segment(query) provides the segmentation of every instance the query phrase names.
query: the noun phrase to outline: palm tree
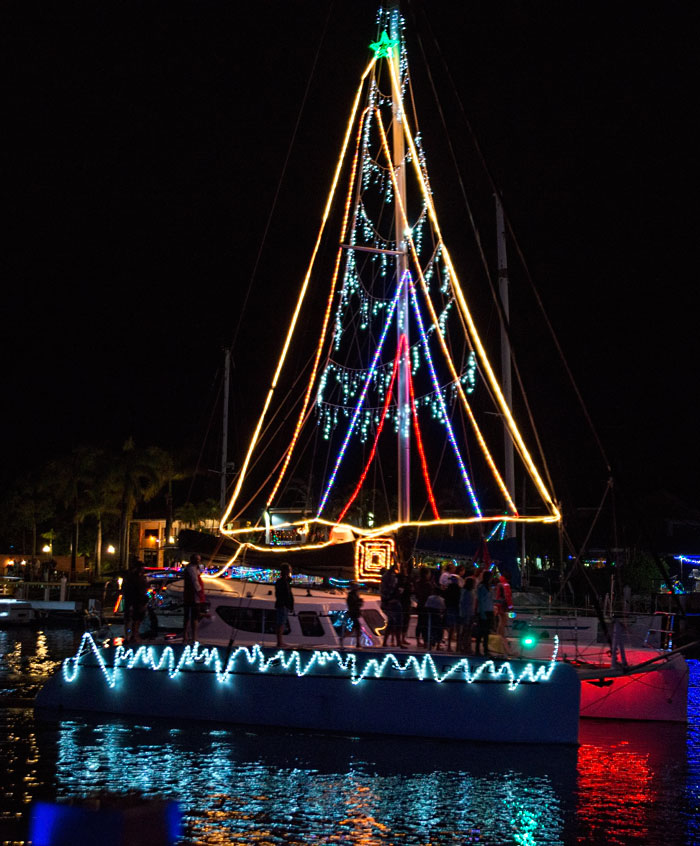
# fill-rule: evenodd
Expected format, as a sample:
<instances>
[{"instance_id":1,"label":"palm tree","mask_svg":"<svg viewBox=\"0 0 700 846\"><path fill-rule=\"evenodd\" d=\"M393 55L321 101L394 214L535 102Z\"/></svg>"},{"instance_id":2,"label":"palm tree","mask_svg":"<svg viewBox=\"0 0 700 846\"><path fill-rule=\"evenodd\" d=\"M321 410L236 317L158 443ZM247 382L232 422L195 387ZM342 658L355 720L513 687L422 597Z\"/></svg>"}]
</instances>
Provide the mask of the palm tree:
<instances>
[{"instance_id":1,"label":"palm tree","mask_svg":"<svg viewBox=\"0 0 700 846\"><path fill-rule=\"evenodd\" d=\"M128 438L110 470L110 483L119 493L120 529L120 567L125 570L128 564L129 528L134 512L138 505L155 497L169 481L177 476L172 457L163 450L157 447L137 448L132 438Z\"/></svg>"},{"instance_id":2,"label":"palm tree","mask_svg":"<svg viewBox=\"0 0 700 846\"><path fill-rule=\"evenodd\" d=\"M95 577L100 578L102 574L102 550L103 520L106 515L120 515L121 492L117 484L112 471L114 457L102 451L97 458L92 479L86 490L81 510L81 518L94 517L96 524L95 551Z\"/></svg>"},{"instance_id":3,"label":"palm tree","mask_svg":"<svg viewBox=\"0 0 700 846\"><path fill-rule=\"evenodd\" d=\"M26 554L24 539L26 530L31 531L32 543L31 555L36 558L37 552L37 535L39 525L46 522L54 517L54 510L49 499L43 490L40 479L32 473L17 482L11 492L5 497L0 509L0 515L4 529L12 533L21 532L23 540L22 545L22 553Z\"/></svg>"},{"instance_id":4,"label":"palm tree","mask_svg":"<svg viewBox=\"0 0 700 846\"><path fill-rule=\"evenodd\" d=\"M179 507L175 513L176 519L190 528L195 528L200 527L209 520L215 520L220 516L219 511L219 503L210 498L198 503L188 502Z\"/></svg>"},{"instance_id":5,"label":"palm tree","mask_svg":"<svg viewBox=\"0 0 700 846\"><path fill-rule=\"evenodd\" d=\"M70 518L72 526L71 559L71 579L75 579L77 564L79 527L85 515L89 500L89 493L93 486L96 473L102 457L102 451L92 446L81 446L76 448L68 455L50 462L44 470L42 482L42 488L46 493L54 496L65 509Z\"/></svg>"}]
</instances>

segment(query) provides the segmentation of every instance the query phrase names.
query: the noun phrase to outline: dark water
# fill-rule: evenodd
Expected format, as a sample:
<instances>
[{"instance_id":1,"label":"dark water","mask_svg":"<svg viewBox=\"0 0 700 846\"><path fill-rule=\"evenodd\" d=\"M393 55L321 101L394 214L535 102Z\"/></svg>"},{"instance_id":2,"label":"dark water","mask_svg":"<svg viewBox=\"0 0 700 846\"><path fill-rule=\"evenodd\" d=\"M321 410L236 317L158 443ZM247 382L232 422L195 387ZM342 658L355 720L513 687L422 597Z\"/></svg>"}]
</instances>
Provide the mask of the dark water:
<instances>
[{"instance_id":1,"label":"dark water","mask_svg":"<svg viewBox=\"0 0 700 846\"><path fill-rule=\"evenodd\" d=\"M73 653L80 635L65 631L16 631L0 631L0 772L3 778L0 805L0 843L26 843L31 802L86 796L102 790L119 793L135 789L147 795L177 798L184 812L186 844L258 844L262 846L321 844L440 846L447 844L666 844L671 845L700 843L700 662L691 662L690 723L686 726L582 721L579 748L526 747L396 739L357 738L306 733L114 718L65 719L52 723L35 722L31 705L33 695L60 658ZM460 714L425 713L425 720L459 720Z\"/></svg>"}]
</instances>

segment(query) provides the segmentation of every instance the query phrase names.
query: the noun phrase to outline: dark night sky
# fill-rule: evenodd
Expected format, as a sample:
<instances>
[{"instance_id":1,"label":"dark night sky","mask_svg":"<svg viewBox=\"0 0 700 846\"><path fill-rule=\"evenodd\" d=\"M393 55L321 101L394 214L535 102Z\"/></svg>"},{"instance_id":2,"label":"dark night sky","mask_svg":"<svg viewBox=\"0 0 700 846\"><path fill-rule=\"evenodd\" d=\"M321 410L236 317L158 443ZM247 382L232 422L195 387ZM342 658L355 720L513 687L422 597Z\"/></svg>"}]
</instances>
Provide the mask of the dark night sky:
<instances>
[{"instance_id":1,"label":"dark night sky","mask_svg":"<svg viewBox=\"0 0 700 846\"><path fill-rule=\"evenodd\" d=\"M9 0L0 11L0 51L3 57L4 343L2 438L4 478L82 442L121 444L130 434L140 443L199 452L212 415L223 344L232 341L314 60L318 65L235 348L233 460L238 460L249 425L248 404L258 410L269 373L261 366L274 355L308 255L351 98L375 33L374 1L256 0L245 14L232 2L51 3ZM695 280L697 140L695 136L697 15L693 2L492 2L433 0L412 6L427 56L435 63L434 34L506 204L526 259L617 472L635 488L664 486L697 502L697 285ZM549 406L544 429L554 440L555 462L568 453L580 457L574 400L546 370L546 344L534 336L521 354L535 376L535 395ZM431 177L449 241L469 238L453 180L444 171L443 131L432 105L419 103ZM462 122L454 134L466 178L479 168L444 71L436 64L436 82L446 94L446 116ZM587 461L568 472L604 476L604 470ZM420 44L412 42L411 64L416 78L422 65Z\"/></svg>"}]
</instances>

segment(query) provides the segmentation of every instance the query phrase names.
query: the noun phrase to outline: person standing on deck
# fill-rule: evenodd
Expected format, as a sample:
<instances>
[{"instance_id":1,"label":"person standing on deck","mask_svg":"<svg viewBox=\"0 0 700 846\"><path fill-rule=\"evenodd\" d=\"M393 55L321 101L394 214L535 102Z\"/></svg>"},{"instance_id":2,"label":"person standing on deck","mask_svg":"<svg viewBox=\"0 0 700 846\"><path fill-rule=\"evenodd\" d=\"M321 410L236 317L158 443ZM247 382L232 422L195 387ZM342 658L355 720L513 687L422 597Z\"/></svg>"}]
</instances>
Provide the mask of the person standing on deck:
<instances>
[{"instance_id":1,"label":"person standing on deck","mask_svg":"<svg viewBox=\"0 0 700 846\"><path fill-rule=\"evenodd\" d=\"M417 620L415 633L417 646L422 646L428 647L428 616L424 609L426 601L431 595L433 591L433 584L431 576L431 572L427 567L423 566L419 569L419 575L414 588L414 592L416 600L416 606Z\"/></svg>"},{"instance_id":2,"label":"person standing on deck","mask_svg":"<svg viewBox=\"0 0 700 846\"><path fill-rule=\"evenodd\" d=\"M184 614L183 627L183 643L194 643L196 639L197 625L199 620L200 606L203 601L204 589L200 570L201 558L200 554L193 554L188 564L185 568L183 576L183 610Z\"/></svg>"},{"instance_id":3,"label":"person standing on deck","mask_svg":"<svg viewBox=\"0 0 700 846\"><path fill-rule=\"evenodd\" d=\"M505 630L509 618L508 616L513 607L512 598L512 594L508 572L503 572L499 580L496 585L494 608L496 615L496 631L501 637L505 637Z\"/></svg>"},{"instance_id":4,"label":"person standing on deck","mask_svg":"<svg viewBox=\"0 0 700 846\"><path fill-rule=\"evenodd\" d=\"M493 597L491 591L491 572L487 570L483 573L482 578L477 590L477 628L475 646L475 654L479 655L479 647L481 642L483 642L483 655L488 658L490 657L489 648L489 635L493 627L494 611Z\"/></svg>"},{"instance_id":5,"label":"person standing on deck","mask_svg":"<svg viewBox=\"0 0 700 846\"><path fill-rule=\"evenodd\" d=\"M280 576L275 583L275 602L277 634L277 644L278 648L282 648L286 646L282 639L288 624L288 614L294 610L294 600L291 585L291 570L289 565L285 563L281 565L280 572Z\"/></svg>"},{"instance_id":6,"label":"person standing on deck","mask_svg":"<svg viewBox=\"0 0 700 846\"><path fill-rule=\"evenodd\" d=\"M364 601L360 595L358 589L358 583L352 582L346 599L347 605L347 619L350 624L350 631L355 634L356 642L356 648L360 649L361 626L360 619L361 611ZM342 647L346 629L345 623L342 630L341 643Z\"/></svg>"},{"instance_id":7,"label":"person standing on deck","mask_svg":"<svg viewBox=\"0 0 700 846\"><path fill-rule=\"evenodd\" d=\"M452 651L452 641L455 640L455 651L458 651L458 632L459 614L460 596L461 590L458 575L452 574L449 578L446 586L443 592L443 597L445 601L445 628L447 631L447 644L446 651Z\"/></svg>"},{"instance_id":8,"label":"person standing on deck","mask_svg":"<svg viewBox=\"0 0 700 846\"><path fill-rule=\"evenodd\" d=\"M140 627L145 616L148 603L148 584L143 569L143 562L134 559L124 580L123 592L125 640L128 643L140 643Z\"/></svg>"},{"instance_id":9,"label":"person standing on deck","mask_svg":"<svg viewBox=\"0 0 700 846\"><path fill-rule=\"evenodd\" d=\"M443 634L444 617L446 608L445 601L439 588L435 586L432 593L425 602L424 609L427 616L427 638L426 647L429 651L435 648L440 651Z\"/></svg>"},{"instance_id":10,"label":"person standing on deck","mask_svg":"<svg viewBox=\"0 0 700 846\"><path fill-rule=\"evenodd\" d=\"M472 630L476 606L476 583L473 576L469 576L465 580L463 588L461 590L459 608L459 649L467 654L471 654L472 650Z\"/></svg>"},{"instance_id":11,"label":"person standing on deck","mask_svg":"<svg viewBox=\"0 0 700 846\"><path fill-rule=\"evenodd\" d=\"M395 597L398 587L398 576L397 574L398 568L395 563L382 571L380 587L381 609L386 613L390 601Z\"/></svg>"},{"instance_id":12,"label":"person standing on deck","mask_svg":"<svg viewBox=\"0 0 700 846\"><path fill-rule=\"evenodd\" d=\"M400 636L400 646L408 646L407 632L409 627L412 608L412 582L410 576L406 573L401 573L398 578L399 592L399 596L402 609L401 615Z\"/></svg>"}]
</instances>

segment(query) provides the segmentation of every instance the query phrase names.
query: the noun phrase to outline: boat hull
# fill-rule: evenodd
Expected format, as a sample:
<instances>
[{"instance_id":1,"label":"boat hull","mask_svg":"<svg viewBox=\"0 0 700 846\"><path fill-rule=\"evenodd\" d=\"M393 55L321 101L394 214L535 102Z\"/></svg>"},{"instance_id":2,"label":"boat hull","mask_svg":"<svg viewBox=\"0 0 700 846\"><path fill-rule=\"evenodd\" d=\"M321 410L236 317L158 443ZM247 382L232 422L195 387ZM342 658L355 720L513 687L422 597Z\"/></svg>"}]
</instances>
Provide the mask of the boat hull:
<instances>
[{"instance_id":1,"label":"boat hull","mask_svg":"<svg viewBox=\"0 0 700 846\"><path fill-rule=\"evenodd\" d=\"M13 627L33 627L38 626L41 622L41 617L28 601L19 600L8 598L2 598L0 601L0 628Z\"/></svg>"},{"instance_id":2,"label":"boat hull","mask_svg":"<svg viewBox=\"0 0 700 846\"><path fill-rule=\"evenodd\" d=\"M601 645L572 647L564 643L560 651L559 660L575 667L581 680L580 716L584 718L670 722L687 722L687 711L689 668L683 655L679 653L669 654L650 648L625 648L627 671L620 662L617 667L612 667L609 651ZM550 644L540 643L532 652L533 656L543 659L551 648ZM511 650L517 654L517 641L510 641Z\"/></svg>"},{"instance_id":3,"label":"boat hull","mask_svg":"<svg viewBox=\"0 0 700 846\"><path fill-rule=\"evenodd\" d=\"M37 712L86 711L285 727L357 734L399 735L467 740L533 743L577 743L580 685L575 669L565 664L522 661L490 662L434 656L381 653L374 651L345 652L313 650L280 651L258 647L238 647L231 655L217 648L155 645L133 650L95 648L85 639L80 656L70 660L42 689L36 699Z\"/></svg>"},{"instance_id":4,"label":"boat hull","mask_svg":"<svg viewBox=\"0 0 700 846\"><path fill-rule=\"evenodd\" d=\"M670 657L654 668L647 667L645 672L633 672L617 676L607 676L603 673L600 678L582 678L580 716L603 719L687 722L687 710L689 669L684 657L679 654Z\"/></svg>"}]
</instances>

